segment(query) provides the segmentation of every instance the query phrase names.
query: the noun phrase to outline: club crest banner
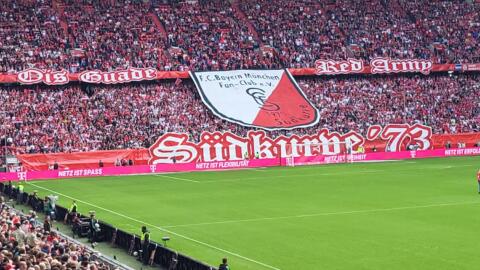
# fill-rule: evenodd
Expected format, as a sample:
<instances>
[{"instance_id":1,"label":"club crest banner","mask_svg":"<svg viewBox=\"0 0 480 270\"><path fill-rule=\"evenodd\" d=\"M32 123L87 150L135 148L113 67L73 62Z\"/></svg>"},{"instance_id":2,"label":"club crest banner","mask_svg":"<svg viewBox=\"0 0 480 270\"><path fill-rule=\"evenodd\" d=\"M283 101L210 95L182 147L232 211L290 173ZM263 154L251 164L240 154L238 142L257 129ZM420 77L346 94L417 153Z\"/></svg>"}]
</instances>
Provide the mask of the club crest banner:
<instances>
[{"instance_id":1,"label":"club crest banner","mask_svg":"<svg viewBox=\"0 0 480 270\"><path fill-rule=\"evenodd\" d=\"M244 126L261 128L269 130L282 129L291 129L312 126L319 122L319 112L308 100L288 70L236 70L232 71L221 71L191 72L190 76L194 81L204 103L214 114L221 118Z\"/></svg>"}]
</instances>

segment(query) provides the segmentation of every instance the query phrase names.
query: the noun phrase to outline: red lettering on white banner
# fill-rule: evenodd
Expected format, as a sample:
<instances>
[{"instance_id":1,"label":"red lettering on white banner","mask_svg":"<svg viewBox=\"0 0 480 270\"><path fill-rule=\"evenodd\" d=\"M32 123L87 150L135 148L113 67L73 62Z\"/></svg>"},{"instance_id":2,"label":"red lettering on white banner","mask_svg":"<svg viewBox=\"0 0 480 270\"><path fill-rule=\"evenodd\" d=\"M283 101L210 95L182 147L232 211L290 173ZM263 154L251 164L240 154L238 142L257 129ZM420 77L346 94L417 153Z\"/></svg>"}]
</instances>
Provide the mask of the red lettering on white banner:
<instances>
[{"instance_id":1,"label":"red lettering on white banner","mask_svg":"<svg viewBox=\"0 0 480 270\"><path fill-rule=\"evenodd\" d=\"M280 136L275 139L268 137L265 131L250 131L245 139L229 132L204 132L199 143L193 143L188 141L189 136L186 134L168 133L161 136L149 149L151 157L149 164L166 163L172 163L174 158L178 163L196 162L217 162L259 158L271 158L293 156L337 155L344 151L346 145L354 151L365 144L365 139L362 135L354 131L341 134L324 129L313 135L302 135ZM380 138L387 140L386 151L395 152L404 150L408 144L416 144L419 150L426 150L432 147L432 133L430 127L419 124L410 125L406 124L390 124L385 127L375 126L369 132L370 139L376 138L380 133Z\"/></svg>"}]
</instances>

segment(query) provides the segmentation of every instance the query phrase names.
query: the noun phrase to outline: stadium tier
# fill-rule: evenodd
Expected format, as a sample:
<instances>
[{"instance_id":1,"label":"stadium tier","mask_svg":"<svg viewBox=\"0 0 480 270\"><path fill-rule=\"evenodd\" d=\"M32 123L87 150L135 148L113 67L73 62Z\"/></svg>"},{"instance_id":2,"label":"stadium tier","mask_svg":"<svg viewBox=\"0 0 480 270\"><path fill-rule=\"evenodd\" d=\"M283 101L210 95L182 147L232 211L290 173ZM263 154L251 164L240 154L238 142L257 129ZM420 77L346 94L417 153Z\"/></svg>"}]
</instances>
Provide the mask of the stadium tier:
<instances>
[{"instance_id":1,"label":"stadium tier","mask_svg":"<svg viewBox=\"0 0 480 270\"><path fill-rule=\"evenodd\" d=\"M30 86L0 87L0 101L7 116L2 119L6 125L4 132L12 138L11 151L17 153L42 153L105 150L149 147L161 135L168 132L187 133L197 142L202 131L231 131L236 134L244 136L250 128L230 123L215 116L203 104L192 82L186 81L180 83L160 81L122 85L93 86L85 90L79 85L72 85L54 88L40 85ZM320 111L320 123L314 127L295 130L295 134L313 134L324 128L344 133L353 130L365 134L369 126L377 124L383 126L389 123L421 123L432 127L434 134L479 132L480 126L480 118L479 76L475 74L450 76L446 75L384 76L367 77L361 76L298 79L299 84L309 99ZM267 132L273 137L290 134L289 130Z\"/></svg>"},{"instance_id":2,"label":"stadium tier","mask_svg":"<svg viewBox=\"0 0 480 270\"><path fill-rule=\"evenodd\" d=\"M151 67L160 70L207 70L253 68L312 67L315 60L322 58L336 59L359 58L368 60L374 57L409 58L430 59L436 63L480 63L478 21L479 5L473 1L327 1L291 1L287 0L271 1L236 0L232 1L110 1L49 0L41 1L18 0L4 3L0 9L1 16L0 21L0 72L20 71L29 67L63 69L73 72L89 69L110 70L131 67Z\"/></svg>"}]
</instances>

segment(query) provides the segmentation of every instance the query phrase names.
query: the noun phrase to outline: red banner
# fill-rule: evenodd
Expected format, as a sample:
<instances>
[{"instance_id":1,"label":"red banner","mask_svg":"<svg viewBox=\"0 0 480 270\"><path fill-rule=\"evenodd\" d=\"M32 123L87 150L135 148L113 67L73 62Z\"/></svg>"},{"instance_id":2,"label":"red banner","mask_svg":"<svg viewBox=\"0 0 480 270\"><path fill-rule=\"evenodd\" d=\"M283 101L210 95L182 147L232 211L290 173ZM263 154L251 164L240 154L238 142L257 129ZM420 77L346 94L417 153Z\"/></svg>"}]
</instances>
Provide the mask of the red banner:
<instances>
[{"instance_id":1,"label":"red banner","mask_svg":"<svg viewBox=\"0 0 480 270\"><path fill-rule=\"evenodd\" d=\"M126 150L118 150L98 151L88 152L66 153L36 154L21 154L16 156L25 170L46 170L55 163L58 163L60 169L79 169L98 168L99 162L101 160L105 166L113 166L117 160L126 160L124 161L132 160L136 165L146 164L150 157L147 149L128 149Z\"/></svg>"},{"instance_id":2,"label":"red banner","mask_svg":"<svg viewBox=\"0 0 480 270\"><path fill-rule=\"evenodd\" d=\"M126 83L136 81L156 80L182 78L189 78L188 72L174 71L159 71L149 68L145 69L141 68L130 68L126 70L122 70L109 72L103 72L98 70L86 71L79 73L70 73L64 70L60 71L42 70L34 68L30 68L15 74L0 74L0 83L19 83L25 85L43 83L49 85L63 85L73 81L78 81L87 83L102 84L113 84Z\"/></svg>"},{"instance_id":3,"label":"red banner","mask_svg":"<svg viewBox=\"0 0 480 270\"><path fill-rule=\"evenodd\" d=\"M180 134L171 133L163 135L150 149L120 150L71 153L43 154L25 154L17 155L17 157L22 163L24 169L30 171L47 170L49 166L57 162L60 169L68 170L75 169L92 169L97 168L101 159L105 167L113 166L117 160L127 160L131 159L135 165L139 165L151 163L171 162L174 155L177 158L184 157L188 160L201 160L205 161L212 160L218 152L222 153L222 148L210 147L213 142L204 137L206 144L197 149L197 144L189 142L187 134ZM463 144L468 148L480 143L480 133L470 133L468 134L453 134L431 135L431 145L428 149L436 149L445 148L448 141L453 149L458 148L459 144ZM382 152L386 150L389 144L389 140L383 139L380 132L384 133L384 129L377 131L373 127L367 135L363 144L366 152L373 152L375 148L377 152ZM265 144L274 143L271 139L266 137L263 132L256 132L247 137L254 139L257 146L262 148L262 152L265 153ZM241 149L242 145L241 137L234 137L233 134L227 133L221 134L219 132L212 135L220 134L224 137L217 137L216 140L222 139L227 139L232 142L229 146L235 146L231 149ZM356 137L355 133L349 133L342 135L335 133L328 133L325 131L315 136L322 136L323 140L330 138L352 138ZM281 137L274 139L278 143L293 143L286 140L297 140L301 137L312 139L313 136L294 136L290 137ZM239 150L228 154L235 155L232 159L239 159L244 158L244 153ZM385 133L383 137L394 134L391 126ZM403 143L398 145L400 150L404 150L405 146ZM252 150L248 150L248 146L243 146L250 154L254 155ZM394 142L396 138L402 138L402 136L397 137L391 137ZM198 158L200 151L202 151L202 158ZM403 134L397 130L397 136ZM177 145L182 145L182 149L178 148ZM204 157L203 150L208 156ZM246 145L247 141L242 141ZM274 147L276 150L280 147ZM215 139L214 135L211 139Z\"/></svg>"},{"instance_id":4,"label":"red banner","mask_svg":"<svg viewBox=\"0 0 480 270\"><path fill-rule=\"evenodd\" d=\"M151 68L130 68L126 70L122 70L107 72L96 70L86 71L79 73L70 73L64 70L59 71L45 70L30 68L14 74L10 73L4 73L0 74L0 83L7 83L34 84L43 83L49 85L62 85L74 81L79 81L88 83L105 84L111 84L126 83L135 81L190 78L188 71L161 71ZM290 73L294 76L329 75L342 74L381 74L405 72L415 72L425 74L432 72L461 71L480 71L480 64L476 63L470 64L434 64L428 60L415 59L399 60L395 60L387 58L376 58L371 61L369 65L364 65L362 60L349 59L345 61L325 60L317 60L315 68L309 68L289 69Z\"/></svg>"}]
</instances>

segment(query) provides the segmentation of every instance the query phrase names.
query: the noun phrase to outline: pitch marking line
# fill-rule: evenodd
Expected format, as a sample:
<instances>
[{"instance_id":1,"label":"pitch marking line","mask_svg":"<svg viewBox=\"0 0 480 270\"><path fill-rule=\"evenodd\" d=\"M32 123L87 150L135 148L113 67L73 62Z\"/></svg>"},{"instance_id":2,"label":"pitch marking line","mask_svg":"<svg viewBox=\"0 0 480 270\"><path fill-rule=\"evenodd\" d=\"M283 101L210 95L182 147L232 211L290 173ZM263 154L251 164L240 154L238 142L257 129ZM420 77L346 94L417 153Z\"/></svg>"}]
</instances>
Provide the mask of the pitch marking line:
<instances>
[{"instance_id":1,"label":"pitch marking line","mask_svg":"<svg viewBox=\"0 0 480 270\"><path fill-rule=\"evenodd\" d=\"M451 165L442 167L439 169L448 169L458 167L471 167L476 165L470 164L466 165Z\"/></svg>"},{"instance_id":2,"label":"pitch marking line","mask_svg":"<svg viewBox=\"0 0 480 270\"><path fill-rule=\"evenodd\" d=\"M144 225L155 228L159 230L176 236L187 240L210 248L236 257L262 266L266 268L276 270L280 270L279 268L263 263L247 257L241 255L212 245L189 237L163 228L128 216L115 211L98 206L94 204L83 201L78 199L55 191L32 183L25 183L40 189L42 189L79 202L110 213L130 220L138 223Z\"/></svg>"},{"instance_id":3,"label":"pitch marking line","mask_svg":"<svg viewBox=\"0 0 480 270\"><path fill-rule=\"evenodd\" d=\"M265 167L261 167L257 168L247 168L247 170L249 170L261 172L268 172L267 168Z\"/></svg>"},{"instance_id":4,"label":"pitch marking line","mask_svg":"<svg viewBox=\"0 0 480 270\"><path fill-rule=\"evenodd\" d=\"M308 217L327 216L337 215L358 214L365 213L386 212L402 210L405 210L438 207L453 206L461 205L480 204L480 200L475 202L465 202L451 203L435 204L423 205L400 207L360 210L333 212L318 213L310 214L296 215L276 217L270 217L258 218L235 220L231 220L214 222L196 223L189 224L171 225L167 225L161 226L164 228L174 228L183 227L198 226L207 225L226 224L247 222L264 221L285 219L304 218Z\"/></svg>"},{"instance_id":5,"label":"pitch marking line","mask_svg":"<svg viewBox=\"0 0 480 270\"><path fill-rule=\"evenodd\" d=\"M386 172L383 170L370 170L368 171L354 171L350 172L334 173L335 172L329 173L311 173L307 174L279 175L274 175L267 177L272 179L279 178L297 177L312 176L330 176L335 175L356 174L371 173ZM220 180L213 180L199 181L202 183L208 183L227 182L236 182L246 180L258 180L267 179L264 177L240 177L238 178L232 178Z\"/></svg>"},{"instance_id":6,"label":"pitch marking line","mask_svg":"<svg viewBox=\"0 0 480 270\"><path fill-rule=\"evenodd\" d=\"M161 177L177 180L184 181L190 182L199 183L201 182L199 181L198 181L190 179L183 178L170 176L159 174L158 174L154 176Z\"/></svg>"}]
</instances>

